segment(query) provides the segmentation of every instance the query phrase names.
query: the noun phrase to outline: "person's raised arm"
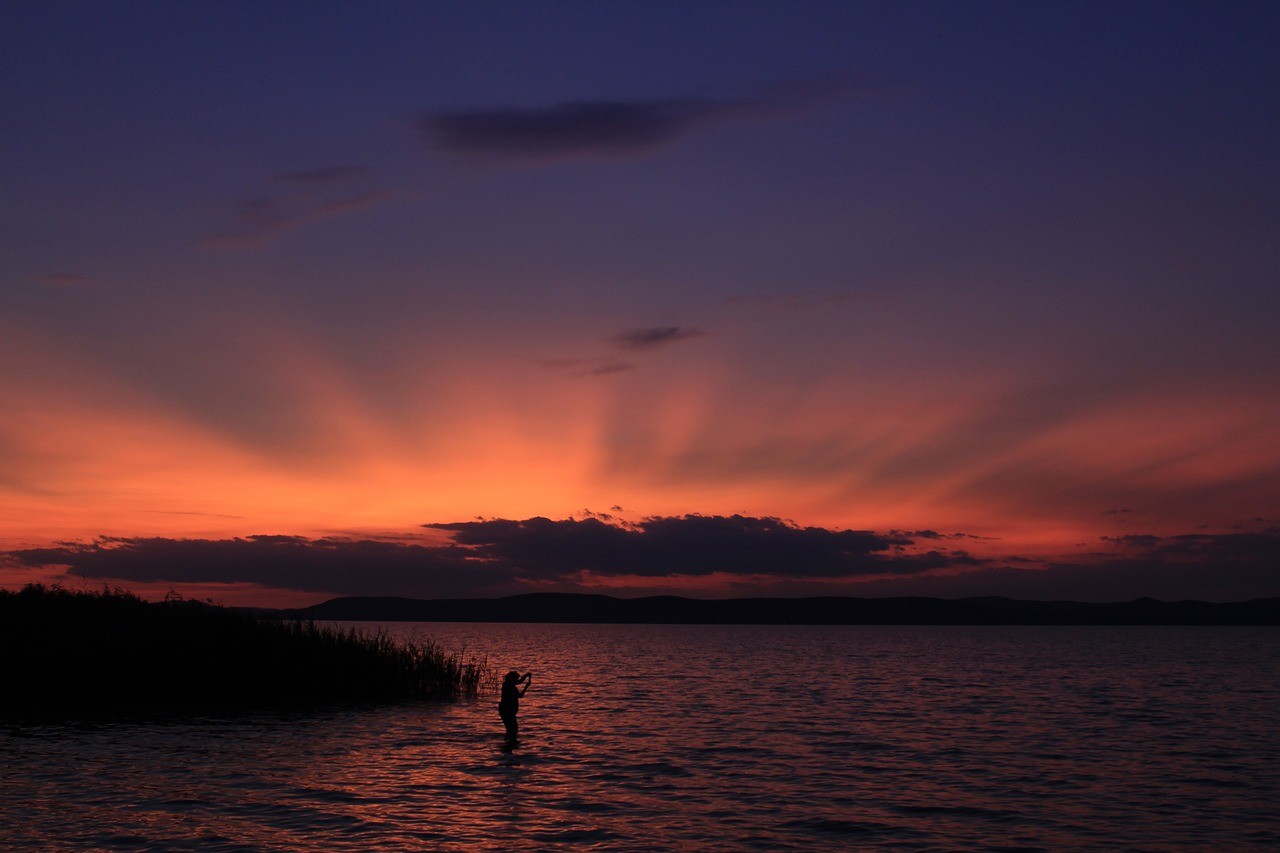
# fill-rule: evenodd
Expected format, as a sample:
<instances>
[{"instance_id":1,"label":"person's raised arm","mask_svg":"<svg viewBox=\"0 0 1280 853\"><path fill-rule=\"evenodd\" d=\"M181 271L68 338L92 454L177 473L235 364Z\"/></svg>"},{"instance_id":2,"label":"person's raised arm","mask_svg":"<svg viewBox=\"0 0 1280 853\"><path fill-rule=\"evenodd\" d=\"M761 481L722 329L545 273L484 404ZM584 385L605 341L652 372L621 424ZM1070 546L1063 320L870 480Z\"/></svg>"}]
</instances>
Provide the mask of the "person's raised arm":
<instances>
[{"instance_id":1,"label":"person's raised arm","mask_svg":"<svg viewBox=\"0 0 1280 853\"><path fill-rule=\"evenodd\" d=\"M521 680L525 682L524 686L520 692L520 696L523 697L531 685L531 681L532 673L527 671Z\"/></svg>"}]
</instances>

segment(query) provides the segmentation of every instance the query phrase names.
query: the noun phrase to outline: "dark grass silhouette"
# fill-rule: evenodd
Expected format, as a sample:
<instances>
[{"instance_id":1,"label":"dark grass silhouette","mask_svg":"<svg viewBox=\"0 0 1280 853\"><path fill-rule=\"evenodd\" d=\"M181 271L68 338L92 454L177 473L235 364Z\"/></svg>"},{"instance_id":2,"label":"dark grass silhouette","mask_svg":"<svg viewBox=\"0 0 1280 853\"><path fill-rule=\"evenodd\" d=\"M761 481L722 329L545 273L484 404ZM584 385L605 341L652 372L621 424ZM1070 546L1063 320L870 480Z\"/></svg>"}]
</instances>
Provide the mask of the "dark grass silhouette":
<instances>
[{"instance_id":1,"label":"dark grass silhouette","mask_svg":"<svg viewBox=\"0 0 1280 853\"><path fill-rule=\"evenodd\" d=\"M313 706L341 702L386 702L474 695L492 678L484 661L464 661L461 656L446 653L432 642L402 642L383 633L340 629L305 621L278 621L200 602L180 599L149 603L126 591L77 592L31 584L18 592L0 591L0 716L15 718L84 717L168 713L199 713Z\"/></svg>"}]
</instances>

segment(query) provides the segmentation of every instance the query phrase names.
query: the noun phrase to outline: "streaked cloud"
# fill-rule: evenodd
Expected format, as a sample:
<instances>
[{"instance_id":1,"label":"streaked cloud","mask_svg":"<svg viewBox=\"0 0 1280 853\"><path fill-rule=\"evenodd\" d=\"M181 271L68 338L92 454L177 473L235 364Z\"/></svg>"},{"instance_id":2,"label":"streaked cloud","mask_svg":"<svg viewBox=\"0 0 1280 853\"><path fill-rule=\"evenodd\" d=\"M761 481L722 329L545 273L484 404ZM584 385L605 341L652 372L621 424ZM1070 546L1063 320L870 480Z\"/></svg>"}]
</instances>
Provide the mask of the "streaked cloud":
<instances>
[{"instance_id":1,"label":"streaked cloud","mask_svg":"<svg viewBox=\"0 0 1280 853\"><path fill-rule=\"evenodd\" d=\"M394 192L376 185L376 173L364 167L344 165L274 175L262 181L253 193L232 204L224 224L202 242L205 248L240 250L251 250L264 248L282 235L308 224L377 208L393 200Z\"/></svg>"},{"instance_id":2,"label":"streaked cloud","mask_svg":"<svg viewBox=\"0 0 1280 853\"><path fill-rule=\"evenodd\" d=\"M593 358L576 358L540 359L536 361L537 365L549 370L565 371L578 378L594 376L605 376L634 370L639 366L634 363L622 361L608 357L595 357Z\"/></svg>"},{"instance_id":3,"label":"streaked cloud","mask_svg":"<svg viewBox=\"0 0 1280 853\"><path fill-rule=\"evenodd\" d=\"M627 349L645 350L659 348L679 341L704 335L702 331L692 328L676 326L666 326L662 327L652 327L629 330L620 333L612 339L617 346Z\"/></svg>"},{"instance_id":4,"label":"streaked cloud","mask_svg":"<svg viewBox=\"0 0 1280 853\"><path fill-rule=\"evenodd\" d=\"M610 360L599 360L590 367L583 373L578 375L603 376L626 372L636 369L637 365L632 363Z\"/></svg>"},{"instance_id":5,"label":"streaked cloud","mask_svg":"<svg viewBox=\"0 0 1280 853\"><path fill-rule=\"evenodd\" d=\"M610 337L607 341L612 347L626 351L633 358L646 351L653 351L684 340L702 336L707 333L694 328L677 326L659 326L624 330ZM564 371L577 378L612 375L632 371L640 367L635 361L622 359L609 355L587 357L545 358L533 360L536 365L549 370Z\"/></svg>"}]
</instances>

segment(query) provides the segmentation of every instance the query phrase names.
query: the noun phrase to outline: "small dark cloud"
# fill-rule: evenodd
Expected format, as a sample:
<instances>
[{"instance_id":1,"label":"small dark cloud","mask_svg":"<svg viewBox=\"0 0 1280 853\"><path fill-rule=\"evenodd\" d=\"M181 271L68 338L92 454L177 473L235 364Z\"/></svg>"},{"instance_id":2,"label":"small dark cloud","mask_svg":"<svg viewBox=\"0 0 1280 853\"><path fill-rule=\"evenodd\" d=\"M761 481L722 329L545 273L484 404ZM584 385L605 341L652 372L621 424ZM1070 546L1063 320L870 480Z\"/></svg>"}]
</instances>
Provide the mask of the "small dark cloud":
<instances>
[{"instance_id":1,"label":"small dark cloud","mask_svg":"<svg viewBox=\"0 0 1280 853\"><path fill-rule=\"evenodd\" d=\"M204 248L247 250L264 248L282 235L308 224L380 207L394 198L393 191L375 187L373 171L357 166L336 166L271 176L263 181L255 193L233 204L223 225L203 241Z\"/></svg>"},{"instance_id":2,"label":"small dark cloud","mask_svg":"<svg viewBox=\"0 0 1280 853\"><path fill-rule=\"evenodd\" d=\"M679 326L666 326L662 327L649 327L624 331L614 336L612 340L616 345L625 349L647 350L662 347L679 341L701 336L706 334L700 330Z\"/></svg>"},{"instance_id":3,"label":"small dark cloud","mask_svg":"<svg viewBox=\"0 0 1280 853\"><path fill-rule=\"evenodd\" d=\"M645 351L653 351L686 339L703 336L705 332L692 328L676 326L648 327L623 331L608 339L614 347L636 354ZM612 375L633 370L638 367L637 363L610 356L536 359L532 362L543 369L567 372L577 378Z\"/></svg>"},{"instance_id":4,"label":"small dark cloud","mask_svg":"<svg viewBox=\"0 0 1280 853\"><path fill-rule=\"evenodd\" d=\"M1109 542L1120 546L1138 548L1150 548L1160 543L1162 538L1154 535L1136 534L1123 535L1125 536L1113 537L1106 536L1100 537L1101 541Z\"/></svg>"},{"instance_id":5,"label":"small dark cloud","mask_svg":"<svg viewBox=\"0 0 1280 853\"><path fill-rule=\"evenodd\" d=\"M822 97L847 91L847 84L832 80L812 80L768 85L743 98L690 97L624 101L620 100L570 101L543 107L505 107L433 112L418 118L417 125L431 148L440 152L511 161L549 161L583 156L624 157L646 154L670 144L700 128L722 122L754 117L771 117L802 109Z\"/></svg>"},{"instance_id":6,"label":"small dark cloud","mask_svg":"<svg viewBox=\"0 0 1280 853\"><path fill-rule=\"evenodd\" d=\"M944 533L928 529L923 530L907 531L889 530L890 535L907 538L914 540L922 539L927 540L961 540L994 541L995 538L960 532Z\"/></svg>"},{"instance_id":7,"label":"small dark cloud","mask_svg":"<svg viewBox=\"0 0 1280 853\"><path fill-rule=\"evenodd\" d=\"M708 99L673 99L644 101L575 101L542 108L504 108L441 112L423 116L417 124L434 150L519 160L551 160L583 155L625 156L648 152L670 143L702 125L753 109L751 102L720 101Z\"/></svg>"}]
</instances>

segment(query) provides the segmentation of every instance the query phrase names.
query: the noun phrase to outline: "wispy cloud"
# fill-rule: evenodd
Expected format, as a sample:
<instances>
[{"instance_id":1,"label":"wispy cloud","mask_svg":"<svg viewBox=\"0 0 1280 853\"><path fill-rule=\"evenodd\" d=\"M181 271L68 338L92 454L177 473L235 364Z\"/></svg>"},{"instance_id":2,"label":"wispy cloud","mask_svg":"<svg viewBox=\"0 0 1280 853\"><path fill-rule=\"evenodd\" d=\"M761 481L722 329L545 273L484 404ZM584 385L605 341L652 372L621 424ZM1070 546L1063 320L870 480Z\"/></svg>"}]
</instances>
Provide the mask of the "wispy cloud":
<instances>
[{"instance_id":1,"label":"wispy cloud","mask_svg":"<svg viewBox=\"0 0 1280 853\"><path fill-rule=\"evenodd\" d=\"M768 85L743 98L688 97L641 100L593 100L569 101L542 107L502 107L434 112L421 117L416 124L434 151L507 161L548 161L579 157L631 157L646 154L671 144L698 129L723 122L752 117L774 117L803 108L822 96L847 90L846 83L831 80L816 80Z\"/></svg>"},{"instance_id":2,"label":"wispy cloud","mask_svg":"<svg viewBox=\"0 0 1280 853\"><path fill-rule=\"evenodd\" d=\"M601 376L615 374L630 371L636 369L637 365L627 362L608 360L602 360L595 363L585 371L585 375Z\"/></svg>"},{"instance_id":3,"label":"wispy cloud","mask_svg":"<svg viewBox=\"0 0 1280 853\"><path fill-rule=\"evenodd\" d=\"M539 366L549 370L562 371L567 372L577 378L596 376L603 376L626 372L636 369L637 364L606 357L576 358L538 359L535 363Z\"/></svg>"},{"instance_id":4,"label":"wispy cloud","mask_svg":"<svg viewBox=\"0 0 1280 853\"><path fill-rule=\"evenodd\" d=\"M681 341L707 334L699 329L679 326L662 326L630 329L619 332L607 339L608 344L635 357L646 351L653 351ZM639 365L634 361L608 355L590 357L546 358L534 360L537 365L546 369L567 372L575 377L606 376L635 370Z\"/></svg>"},{"instance_id":5,"label":"wispy cloud","mask_svg":"<svg viewBox=\"0 0 1280 853\"><path fill-rule=\"evenodd\" d=\"M614 336L613 341L616 345L625 349L647 350L659 348L680 341L706 334L698 329L676 326L642 328L624 331Z\"/></svg>"},{"instance_id":6,"label":"wispy cloud","mask_svg":"<svg viewBox=\"0 0 1280 853\"><path fill-rule=\"evenodd\" d=\"M207 248L241 250L262 249L284 234L307 224L380 207L395 198L393 192L375 185L376 176L371 170L357 166L334 166L271 176L263 181L254 193L232 205L225 223L201 244Z\"/></svg>"}]
</instances>

